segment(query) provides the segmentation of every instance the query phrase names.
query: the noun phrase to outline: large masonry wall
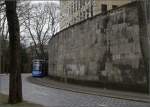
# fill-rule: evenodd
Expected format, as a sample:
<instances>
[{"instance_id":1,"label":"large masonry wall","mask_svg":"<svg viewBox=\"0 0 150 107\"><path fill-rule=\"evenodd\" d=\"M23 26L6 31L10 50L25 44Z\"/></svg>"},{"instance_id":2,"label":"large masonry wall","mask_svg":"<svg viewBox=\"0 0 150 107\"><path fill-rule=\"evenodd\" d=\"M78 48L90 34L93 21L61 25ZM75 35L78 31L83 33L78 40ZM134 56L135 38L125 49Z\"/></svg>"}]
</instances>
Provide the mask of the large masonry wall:
<instances>
[{"instance_id":1,"label":"large masonry wall","mask_svg":"<svg viewBox=\"0 0 150 107\"><path fill-rule=\"evenodd\" d=\"M53 37L51 39L49 43L49 75L53 76L60 77L67 79L69 78L77 80L97 81L99 84L103 84L102 87L106 87L110 85L113 86L117 85L121 87L131 88L135 85L135 90L147 92L147 76L144 64L142 52L141 53L140 37L139 33L140 31L138 14L138 10L136 4L137 3L131 3L120 8L110 11L105 14L101 14L82 22L72 26L58 33Z\"/></svg>"},{"instance_id":2,"label":"large masonry wall","mask_svg":"<svg viewBox=\"0 0 150 107\"><path fill-rule=\"evenodd\" d=\"M0 39L0 73L2 73L1 69L2 71L1 66L2 64L1 61L2 63L1 59L2 55L1 44L1 37Z\"/></svg>"}]
</instances>

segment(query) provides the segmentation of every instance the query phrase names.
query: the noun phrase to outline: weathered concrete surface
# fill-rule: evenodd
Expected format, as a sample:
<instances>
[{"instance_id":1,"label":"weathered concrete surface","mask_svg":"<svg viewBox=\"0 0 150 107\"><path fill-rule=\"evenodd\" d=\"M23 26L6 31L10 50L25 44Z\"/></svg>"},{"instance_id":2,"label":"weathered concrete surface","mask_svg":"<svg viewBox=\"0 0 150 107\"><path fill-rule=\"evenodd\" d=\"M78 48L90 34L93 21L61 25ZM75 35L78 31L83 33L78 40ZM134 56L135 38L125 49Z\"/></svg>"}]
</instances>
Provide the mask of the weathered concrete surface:
<instances>
[{"instance_id":1,"label":"weathered concrete surface","mask_svg":"<svg viewBox=\"0 0 150 107\"><path fill-rule=\"evenodd\" d=\"M142 46L140 38L141 33L141 28L140 26L141 20L139 20L138 4L136 2L124 6L114 10L109 11L105 14L101 14L82 22L72 26L60 32L53 37L52 38L49 43L49 75L66 78L72 78L78 80L82 80L99 81L100 84L103 84L103 87L111 87L133 88L140 91L148 92L148 87L147 82L148 84L147 72L143 56L143 51L141 47Z\"/></svg>"},{"instance_id":2,"label":"weathered concrete surface","mask_svg":"<svg viewBox=\"0 0 150 107\"><path fill-rule=\"evenodd\" d=\"M141 50L143 56L144 62L146 69L147 75L148 91L150 94L150 1L148 0L141 0L141 1L139 0L138 3L138 13L139 19L140 20L139 23L140 34L139 32L140 38L140 42L141 48L142 52Z\"/></svg>"}]
</instances>

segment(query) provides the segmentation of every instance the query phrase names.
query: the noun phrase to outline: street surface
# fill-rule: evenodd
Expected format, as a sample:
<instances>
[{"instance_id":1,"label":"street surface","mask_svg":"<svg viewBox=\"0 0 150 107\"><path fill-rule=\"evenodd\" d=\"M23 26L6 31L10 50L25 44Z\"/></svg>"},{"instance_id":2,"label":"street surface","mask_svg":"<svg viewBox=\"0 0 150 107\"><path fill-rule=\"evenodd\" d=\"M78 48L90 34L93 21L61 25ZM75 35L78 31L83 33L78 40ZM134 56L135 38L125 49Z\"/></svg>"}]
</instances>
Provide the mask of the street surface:
<instances>
[{"instance_id":1,"label":"street surface","mask_svg":"<svg viewBox=\"0 0 150 107\"><path fill-rule=\"evenodd\" d=\"M93 95L90 95L78 93L57 89L45 87L40 85L37 85L30 83L26 78L31 75L29 74L23 74L22 79L23 79L22 84L23 82L23 96L24 100L35 103L40 104L47 107L150 107L150 103L146 103L133 101L126 100L113 98L106 97ZM8 75L0 75L0 92L4 94L8 94L8 87L9 85L8 78L9 80Z\"/></svg>"}]
</instances>

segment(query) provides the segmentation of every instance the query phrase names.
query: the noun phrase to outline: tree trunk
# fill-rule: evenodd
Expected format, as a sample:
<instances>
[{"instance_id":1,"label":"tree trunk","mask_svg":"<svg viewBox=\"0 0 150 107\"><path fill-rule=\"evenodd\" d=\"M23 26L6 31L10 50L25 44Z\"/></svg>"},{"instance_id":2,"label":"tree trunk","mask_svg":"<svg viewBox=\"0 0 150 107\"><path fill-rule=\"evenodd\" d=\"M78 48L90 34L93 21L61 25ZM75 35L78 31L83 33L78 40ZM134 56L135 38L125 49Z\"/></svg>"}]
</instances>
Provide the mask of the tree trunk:
<instances>
[{"instance_id":1,"label":"tree trunk","mask_svg":"<svg viewBox=\"0 0 150 107\"><path fill-rule=\"evenodd\" d=\"M13 104L16 103L21 102L22 100L22 84L21 77L20 64L21 66L20 61L20 31L19 22L16 10L16 0L11 0L13 1L7 0L5 0L6 8L6 15L8 23L9 37L9 46L10 60L9 73L10 73L9 90L9 103Z\"/></svg>"}]
</instances>

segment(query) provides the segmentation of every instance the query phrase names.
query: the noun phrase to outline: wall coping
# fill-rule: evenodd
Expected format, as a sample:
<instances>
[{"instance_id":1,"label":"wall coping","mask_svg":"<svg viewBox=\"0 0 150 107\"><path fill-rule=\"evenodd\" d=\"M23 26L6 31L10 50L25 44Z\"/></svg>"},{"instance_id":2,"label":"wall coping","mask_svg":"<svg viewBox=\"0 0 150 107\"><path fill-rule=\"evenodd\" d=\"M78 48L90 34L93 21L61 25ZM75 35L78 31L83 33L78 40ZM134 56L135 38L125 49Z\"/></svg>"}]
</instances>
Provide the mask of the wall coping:
<instances>
[{"instance_id":1,"label":"wall coping","mask_svg":"<svg viewBox=\"0 0 150 107\"><path fill-rule=\"evenodd\" d=\"M114 9L109 10L105 13L100 13L94 16L81 21L69 26L69 27L63 29L58 32L50 38L49 42L49 44L51 40L61 33L69 29L75 27L73 26L77 26L90 20L96 19L97 17L102 16L106 16L110 13L113 13L115 11L126 7L135 6L137 5L137 1L133 1L135 2L128 3L118 7Z\"/></svg>"}]
</instances>

